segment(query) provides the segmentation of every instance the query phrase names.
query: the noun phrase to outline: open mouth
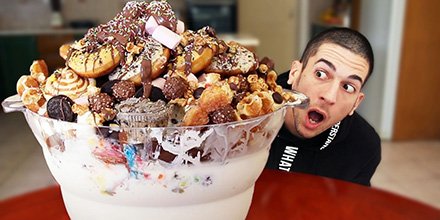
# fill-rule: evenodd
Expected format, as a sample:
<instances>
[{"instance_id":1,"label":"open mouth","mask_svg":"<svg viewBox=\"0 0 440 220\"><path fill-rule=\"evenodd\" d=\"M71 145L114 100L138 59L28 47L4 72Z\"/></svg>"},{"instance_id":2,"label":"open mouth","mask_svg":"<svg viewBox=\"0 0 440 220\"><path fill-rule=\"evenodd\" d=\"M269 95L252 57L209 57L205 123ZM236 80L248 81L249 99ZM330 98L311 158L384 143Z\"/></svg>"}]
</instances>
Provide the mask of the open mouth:
<instances>
[{"instance_id":1,"label":"open mouth","mask_svg":"<svg viewBox=\"0 0 440 220\"><path fill-rule=\"evenodd\" d=\"M313 111L309 111L308 114L309 122L312 124L317 124L323 121L324 119L324 115L320 113L317 111L311 110Z\"/></svg>"}]
</instances>

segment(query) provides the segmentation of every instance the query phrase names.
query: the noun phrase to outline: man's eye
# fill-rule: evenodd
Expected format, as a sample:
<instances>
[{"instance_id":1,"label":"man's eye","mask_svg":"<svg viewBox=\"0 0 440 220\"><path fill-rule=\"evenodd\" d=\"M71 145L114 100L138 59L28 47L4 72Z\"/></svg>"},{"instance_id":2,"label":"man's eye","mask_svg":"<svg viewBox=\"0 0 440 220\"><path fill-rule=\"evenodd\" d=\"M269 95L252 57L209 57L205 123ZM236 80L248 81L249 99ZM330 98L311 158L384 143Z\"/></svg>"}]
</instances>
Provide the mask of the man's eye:
<instances>
[{"instance_id":1,"label":"man's eye","mask_svg":"<svg viewBox=\"0 0 440 220\"><path fill-rule=\"evenodd\" d=\"M315 72L317 73L315 73L318 78L325 79L327 78L327 74L323 71L319 70L317 71Z\"/></svg>"},{"instance_id":2,"label":"man's eye","mask_svg":"<svg viewBox=\"0 0 440 220\"><path fill-rule=\"evenodd\" d=\"M354 86L353 88L353 86L348 84L344 84L343 87L348 93L354 93L356 90Z\"/></svg>"}]
</instances>

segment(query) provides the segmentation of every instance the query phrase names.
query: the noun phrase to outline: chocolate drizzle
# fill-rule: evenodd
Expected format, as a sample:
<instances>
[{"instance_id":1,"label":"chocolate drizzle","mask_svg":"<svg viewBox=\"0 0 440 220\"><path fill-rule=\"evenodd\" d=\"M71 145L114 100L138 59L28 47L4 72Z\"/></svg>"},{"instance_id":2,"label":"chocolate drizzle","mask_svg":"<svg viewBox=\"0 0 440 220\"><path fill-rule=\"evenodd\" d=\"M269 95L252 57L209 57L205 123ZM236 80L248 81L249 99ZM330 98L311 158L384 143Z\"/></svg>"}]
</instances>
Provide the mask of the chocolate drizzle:
<instances>
[{"instance_id":1,"label":"chocolate drizzle","mask_svg":"<svg viewBox=\"0 0 440 220\"><path fill-rule=\"evenodd\" d=\"M194 46L194 42L192 39L191 42L184 48L185 56L184 54L185 66L185 75L189 76L188 75L192 72L192 53Z\"/></svg>"},{"instance_id":2,"label":"chocolate drizzle","mask_svg":"<svg viewBox=\"0 0 440 220\"><path fill-rule=\"evenodd\" d=\"M158 24L164 26L168 28L172 31L175 32L177 28L177 19L170 5L165 1L152 1L149 5L147 9L149 15L150 15L155 19Z\"/></svg>"},{"instance_id":3,"label":"chocolate drizzle","mask_svg":"<svg viewBox=\"0 0 440 220\"><path fill-rule=\"evenodd\" d=\"M151 79L152 67L151 60L143 59L141 63L141 77L143 88L143 98L148 98L150 95L152 88L152 77Z\"/></svg>"}]
</instances>

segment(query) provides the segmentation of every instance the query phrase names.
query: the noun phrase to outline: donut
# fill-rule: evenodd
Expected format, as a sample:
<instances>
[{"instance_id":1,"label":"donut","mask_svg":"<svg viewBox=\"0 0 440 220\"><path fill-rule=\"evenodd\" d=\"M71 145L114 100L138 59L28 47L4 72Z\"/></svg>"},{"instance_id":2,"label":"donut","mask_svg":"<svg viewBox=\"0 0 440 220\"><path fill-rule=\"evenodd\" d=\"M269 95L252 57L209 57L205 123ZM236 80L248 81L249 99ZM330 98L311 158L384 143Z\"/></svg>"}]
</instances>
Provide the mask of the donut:
<instances>
[{"instance_id":1,"label":"donut","mask_svg":"<svg viewBox=\"0 0 440 220\"><path fill-rule=\"evenodd\" d=\"M67 66L69 67L79 75L83 77L92 78L96 78L107 74L112 71L115 67L119 65L121 58L120 52L111 45L108 45L99 47L96 51L92 52L88 52L84 50L76 50L72 51L70 55L67 59Z\"/></svg>"},{"instance_id":2,"label":"donut","mask_svg":"<svg viewBox=\"0 0 440 220\"><path fill-rule=\"evenodd\" d=\"M258 66L258 60L254 53L250 51L243 46L235 42L231 41L231 42L227 43L228 49L224 53L220 53L216 56L214 56L211 63L205 70L205 72L210 72L219 73L225 76L231 76L235 75L244 74L254 71Z\"/></svg>"},{"instance_id":3,"label":"donut","mask_svg":"<svg viewBox=\"0 0 440 220\"><path fill-rule=\"evenodd\" d=\"M188 30L181 34L182 40L177 51L174 68L180 71L185 71L189 70L195 74L201 71L210 65L211 61L214 56L218 51L219 47L219 43L216 37L214 32L209 27L205 27L195 32ZM190 64L190 68L186 67ZM186 73L187 75L190 73Z\"/></svg>"},{"instance_id":4,"label":"donut","mask_svg":"<svg viewBox=\"0 0 440 220\"><path fill-rule=\"evenodd\" d=\"M162 74L165 69L167 63L170 56L170 50L152 38L148 36L142 43L144 48L139 54L133 53L131 54L131 58L126 60L126 63L119 69L111 73L109 77L110 80L118 79L119 80L130 80L138 86L142 84L142 69L146 67L142 67L142 61L147 60L151 61L151 80L158 78Z\"/></svg>"}]
</instances>

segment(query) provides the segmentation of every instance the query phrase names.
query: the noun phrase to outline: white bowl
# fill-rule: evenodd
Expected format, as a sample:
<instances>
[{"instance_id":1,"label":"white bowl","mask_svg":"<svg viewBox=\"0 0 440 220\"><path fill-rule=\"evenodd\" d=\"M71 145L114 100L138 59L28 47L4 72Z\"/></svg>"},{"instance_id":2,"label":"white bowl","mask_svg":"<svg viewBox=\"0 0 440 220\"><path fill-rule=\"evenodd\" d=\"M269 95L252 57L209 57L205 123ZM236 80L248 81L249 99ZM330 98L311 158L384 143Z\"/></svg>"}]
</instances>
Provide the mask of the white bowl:
<instances>
[{"instance_id":1,"label":"white bowl","mask_svg":"<svg viewBox=\"0 0 440 220\"><path fill-rule=\"evenodd\" d=\"M192 127L172 127L116 129L104 126L99 127L60 121L44 117L23 108L22 109L28 123L41 146L50 171L61 187L63 199L69 215L73 219L219 219L245 219L250 206L255 182L264 168L272 142L283 123L285 107L272 113L253 119L223 124Z\"/></svg>"}]
</instances>

